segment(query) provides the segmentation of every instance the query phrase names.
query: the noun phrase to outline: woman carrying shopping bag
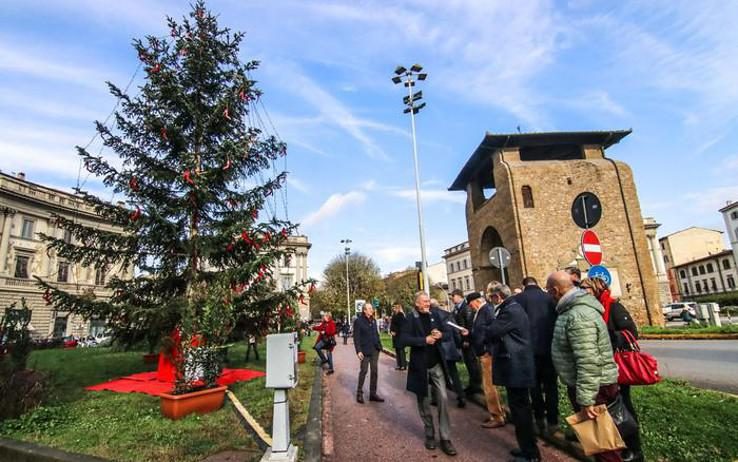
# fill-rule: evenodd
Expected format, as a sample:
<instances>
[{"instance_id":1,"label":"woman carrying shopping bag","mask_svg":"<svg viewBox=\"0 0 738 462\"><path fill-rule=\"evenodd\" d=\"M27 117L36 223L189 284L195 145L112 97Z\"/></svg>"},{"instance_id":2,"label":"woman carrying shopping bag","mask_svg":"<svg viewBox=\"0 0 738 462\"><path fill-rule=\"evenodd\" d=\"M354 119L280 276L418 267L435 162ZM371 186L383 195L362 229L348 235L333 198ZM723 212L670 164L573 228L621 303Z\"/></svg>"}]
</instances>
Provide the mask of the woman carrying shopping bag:
<instances>
[{"instance_id":1,"label":"woman carrying shopping bag","mask_svg":"<svg viewBox=\"0 0 738 462\"><path fill-rule=\"evenodd\" d=\"M597 298L604 308L603 319L607 325L613 352L633 351L633 340L637 339L638 334L636 325L626 308L617 300L612 297L607 283L600 278L589 278L582 280L580 287ZM644 461L641 445L640 432L636 431L632 435L624 436L623 439L627 447L622 453L623 462L640 462ZM631 399L631 386L620 381L620 393L626 408L637 422L638 418Z\"/></svg>"}]
</instances>

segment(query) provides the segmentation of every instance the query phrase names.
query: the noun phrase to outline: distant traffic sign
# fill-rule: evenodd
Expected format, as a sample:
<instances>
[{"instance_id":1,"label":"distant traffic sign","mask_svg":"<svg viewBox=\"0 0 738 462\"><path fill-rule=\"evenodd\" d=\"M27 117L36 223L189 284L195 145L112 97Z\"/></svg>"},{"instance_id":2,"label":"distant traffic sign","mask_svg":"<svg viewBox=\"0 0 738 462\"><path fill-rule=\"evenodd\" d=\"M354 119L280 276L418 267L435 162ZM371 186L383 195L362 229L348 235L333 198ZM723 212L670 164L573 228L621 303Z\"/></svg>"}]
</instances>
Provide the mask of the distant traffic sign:
<instances>
[{"instance_id":1,"label":"distant traffic sign","mask_svg":"<svg viewBox=\"0 0 738 462\"><path fill-rule=\"evenodd\" d=\"M500 270L502 282L504 284L506 284L506 280L504 268L510 265L511 256L510 252L506 248L502 247L495 247L489 251L489 259L491 264Z\"/></svg>"},{"instance_id":2,"label":"distant traffic sign","mask_svg":"<svg viewBox=\"0 0 738 462\"><path fill-rule=\"evenodd\" d=\"M602 260L602 251L599 239L596 233L591 230L585 230L582 235L582 252L585 259L592 265L599 265Z\"/></svg>"},{"instance_id":3,"label":"distant traffic sign","mask_svg":"<svg viewBox=\"0 0 738 462\"><path fill-rule=\"evenodd\" d=\"M582 229L588 229L594 227L600 220L602 213L602 208L598 197L594 194L590 192L585 192L578 195L572 203L571 212L573 221Z\"/></svg>"},{"instance_id":4,"label":"distant traffic sign","mask_svg":"<svg viewBox=\"0 0 738 462\"><path fill-rule=\"evenodd\" d=\"M608 269L604 266L600 265L595 265L590 268L587 273L587 278L599 278L603 280L609 287L612 282L612 278L610 273Z\"/></svg>"},{"instance_id":5,"label":"distant traffic sign","mask_svg":"<svg viewBox=\"0 0 738 462\"><path fill-rule=\"evenodd\" d=\"M511 255L509 251L503 247L494 247L489 253L489 259L491 264L497 268L501 269L510 265Z\"/></svg>"}]
</instances>

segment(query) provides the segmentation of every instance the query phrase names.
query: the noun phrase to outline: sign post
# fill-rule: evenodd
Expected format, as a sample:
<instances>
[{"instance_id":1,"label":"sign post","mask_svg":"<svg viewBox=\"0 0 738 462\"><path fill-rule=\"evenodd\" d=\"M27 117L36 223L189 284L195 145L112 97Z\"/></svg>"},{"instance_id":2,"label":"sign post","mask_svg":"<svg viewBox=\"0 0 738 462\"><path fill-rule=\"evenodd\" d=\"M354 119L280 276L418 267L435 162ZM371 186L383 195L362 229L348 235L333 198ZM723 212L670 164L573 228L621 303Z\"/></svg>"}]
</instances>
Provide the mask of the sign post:
<instances>
[{"instance_id":1,"label":"sign post","mask_svg":"<svg viewBox=\"0 0 738 462\"><path fill-rule=\"evenodd\" d=\"M595 232L591 230L585 230L582 235L581 246L583 256L590 265L599 265L602 261L602 250L599 238Z\"/></svg>"},{"instance_id":2,"label":"sign post","mask_svg":"<svg viewBox=\"0 0 738 462\"><path fill-rule=\"evenodd\" d=\"M509 266L511 258L511 254L506 248L502 247L496 247L491 249L489 253L489 259L491 264L496 267L500 269L501 275L502 283L506 285L505 273L504 269Z\"/></svg>"}]
</instances>

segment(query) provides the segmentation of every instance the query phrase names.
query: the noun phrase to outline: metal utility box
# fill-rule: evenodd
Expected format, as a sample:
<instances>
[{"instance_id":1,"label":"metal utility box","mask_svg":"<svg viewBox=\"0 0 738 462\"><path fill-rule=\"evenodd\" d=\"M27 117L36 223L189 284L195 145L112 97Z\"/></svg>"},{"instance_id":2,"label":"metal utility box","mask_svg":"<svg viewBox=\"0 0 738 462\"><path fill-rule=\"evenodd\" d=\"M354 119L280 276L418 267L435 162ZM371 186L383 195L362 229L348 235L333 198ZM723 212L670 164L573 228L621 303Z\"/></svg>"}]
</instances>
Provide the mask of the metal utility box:
<instances>
[{"instance_id":1,"label":"metal utility box","mask_svg":"<svg viewBox=\"0 0 738 462\"><path fill-rule=\"evenodd\" d=\"M298 384L298 369L297 364L298 340L297 333L272 334L267 336L266 349L267 353L266 364L266 388L284 389L293 388Z\"/></svg>"}]
</instances>

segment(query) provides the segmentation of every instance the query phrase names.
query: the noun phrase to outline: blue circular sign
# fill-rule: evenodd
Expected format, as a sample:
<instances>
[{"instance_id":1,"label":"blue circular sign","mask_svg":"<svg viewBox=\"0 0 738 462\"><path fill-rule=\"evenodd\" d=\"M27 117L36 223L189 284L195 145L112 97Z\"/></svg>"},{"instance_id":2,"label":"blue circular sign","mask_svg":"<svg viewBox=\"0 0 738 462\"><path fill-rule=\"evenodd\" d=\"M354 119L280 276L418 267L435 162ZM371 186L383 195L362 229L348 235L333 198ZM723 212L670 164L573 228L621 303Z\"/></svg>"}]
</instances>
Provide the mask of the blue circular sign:
<instances>
[{"instance_id":1,"label":"blue circular sign","mask_svg":"<svg viewBox=\"0 0 738 462\"><path fill-rule=\"evenodd\" d=\"M587 278L599 278L603 280L610 287L612 280L611 274L605 266L599 265L595 265L590 268L587 273Z\"/></svg>"}]
</instances>

